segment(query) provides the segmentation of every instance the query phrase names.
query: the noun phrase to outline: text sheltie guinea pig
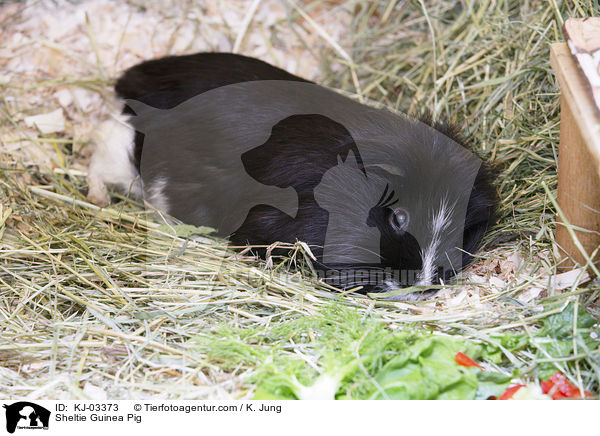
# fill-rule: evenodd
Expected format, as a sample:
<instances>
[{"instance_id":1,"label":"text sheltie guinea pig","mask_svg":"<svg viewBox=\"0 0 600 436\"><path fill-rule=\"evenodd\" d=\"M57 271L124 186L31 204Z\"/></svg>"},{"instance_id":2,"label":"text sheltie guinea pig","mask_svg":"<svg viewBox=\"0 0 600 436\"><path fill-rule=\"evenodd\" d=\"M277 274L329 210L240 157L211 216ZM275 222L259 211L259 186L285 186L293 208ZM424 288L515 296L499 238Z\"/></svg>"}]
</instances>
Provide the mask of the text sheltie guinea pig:
<instances>
[{"instance_id":1,"label":"text sheltie guinea pig","mask_svg":"<svg viewBox=\"0 0 600 436\"><path fill-rule=\"evenodd\" d=\"M362 287L362 291L388 291L412 285L431 285L449 279L469 263L485 232L494 221L498 198L489 168L461 144L456 127L425 117L418 120L362 104L256 59L227 53L202 53L147 61L130 68L118 80L114 90L123 101L124 111L101 125L96 132L88 176L89 200L103 206L108 204L107 184L146 199L155 207L184 222L213 227L235 245L269 246L275 242L307 242L325 281L343 288Z\"/></svg>"}]
</instances>

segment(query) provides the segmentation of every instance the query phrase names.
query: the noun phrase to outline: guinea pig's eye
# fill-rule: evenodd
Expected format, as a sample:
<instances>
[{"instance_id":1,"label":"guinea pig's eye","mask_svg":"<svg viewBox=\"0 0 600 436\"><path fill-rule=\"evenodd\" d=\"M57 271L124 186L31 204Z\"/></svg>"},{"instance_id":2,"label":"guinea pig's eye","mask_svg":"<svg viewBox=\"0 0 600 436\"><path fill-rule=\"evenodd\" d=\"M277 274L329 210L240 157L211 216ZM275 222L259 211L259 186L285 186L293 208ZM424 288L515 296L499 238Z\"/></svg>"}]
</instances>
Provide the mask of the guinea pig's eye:
<instances>
[{"instance_id":1,"label":"guinea pig's eye","mask_svg":"<svg viewBox=\"0 0 600 436\"><path fill-rule=\"evenodd\" d=\"M408 212L401 208L395 208L390 210L389 219L390 224L395 231L400 232L405 232L408 226L409 220L409 216Z\"/></svg>"}]
</instances>

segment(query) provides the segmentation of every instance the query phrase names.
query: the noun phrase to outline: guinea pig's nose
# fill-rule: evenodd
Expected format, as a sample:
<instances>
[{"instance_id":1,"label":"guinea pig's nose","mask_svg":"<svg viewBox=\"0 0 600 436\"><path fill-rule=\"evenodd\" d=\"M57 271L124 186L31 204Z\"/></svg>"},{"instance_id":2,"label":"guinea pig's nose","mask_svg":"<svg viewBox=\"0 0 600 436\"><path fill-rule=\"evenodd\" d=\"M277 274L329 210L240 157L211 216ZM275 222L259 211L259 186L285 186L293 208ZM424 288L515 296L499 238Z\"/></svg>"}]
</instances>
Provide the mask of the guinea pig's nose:
<instances>
[{"instance_id":1,"label":"guinea pig's nose","mask_svg":"<svg viewBox=\"0 0 600 436\"><path fill-rule=\"evenodd\" d=\"M439 271L438 277L438 282L440 277L443 281L445 283L449 282L455 274L455 271L451 268L446 269L440 268Z\"/></svg>"},{"instance_id":2,"label":"guinea pig's nose","mask_svg":"<svg viewBox=\"0 0 600 436\"><path fill-rule=\"evenodd\" d=\"M455 271L451 268L445 268L439 265L435 270L432 279L432 284L437 285L441 284L441 282L448 283L452 278L455 275Z\"/></svg>"}]
</instances>

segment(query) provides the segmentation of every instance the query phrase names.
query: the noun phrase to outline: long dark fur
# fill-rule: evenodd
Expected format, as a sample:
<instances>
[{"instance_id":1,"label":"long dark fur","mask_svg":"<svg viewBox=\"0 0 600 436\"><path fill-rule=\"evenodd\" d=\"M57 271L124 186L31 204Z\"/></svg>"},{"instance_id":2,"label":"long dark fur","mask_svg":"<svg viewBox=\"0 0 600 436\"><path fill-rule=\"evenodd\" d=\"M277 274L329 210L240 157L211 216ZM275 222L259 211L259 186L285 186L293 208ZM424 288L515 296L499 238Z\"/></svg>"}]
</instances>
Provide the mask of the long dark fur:
<instances>
[{"instance_id":1,"label":"long dark fur","mask_svg":"<svg viewBox=\"0 0 600 436\"><path fill-rule=\"evenodd\" d=\"M481 166L476 176L467 208L463 238L463 257L462 262L463 268L471 262L474 254L480 246L483 236L496 221L498 216L497 212L499 201L499 197L494 184L499 172L499 168L483 161ZM434 117L431 111L424 108L421 112L412 116L447 136L477 155L478 154L472 145L470 139L464 135L464 130L459 123Z\"/></svg>"},{"instance_id":2,"label":"long dark fur","mask_svg":"<svg viewBox=\"0 0 600 436\"><path fill-rule=\"evenodd\" d=\"M283 80L308 82L281 69L254 58L228 53L199 53L190 55L178 56L172 56L146 61L136 65L129 69L120 77L115 85L115 90L118 96L123 99L135 99L159 109L170 109L197 95L215 88L242 82L261 80ZM136 131L134 153L135 165L139 169L144 137L142 133ZM124 113L129 114L135 113L126 106Z\"/></svg>"},{"instance_id":3,"label":"long dark fur","mask_svg":"<svg viewBox=\"0 0 600 436\"><path fill-rule=\"evenodd\" d=\"M299 197L299 215L293 219L274 208L264 205L258 205L251 210L245 223L231 238L234 244L269 244L275 240L293 242L297 239L302 239L318 248L323 246L322 234L314 229L326 228L328 214L316 205L312 191L325 171L335 165L335 161L329 162L331 157L335 158L338 154L345 157L356 146L344 127L324 117L316 115L302 115L288 118L274 127L272 136L261 150L253 150L244 163L248 174L266 184L272 184L282 187L293 186ZM308 82L283 70L253 58L227 53L202 53L184 56L168 57L144 62L129 69L118 79L115 89L121 99L136 99L151 106L161 109L172 108L197 95L217 87L243 82L259 80L282 80ZM493 174L489 166L483 164L477 174L468 205L463 240L463 268L470 262L484 234L494 222L498 196L492 183ZM424 113L419 119L464 146L468 145L461 136L460 129L454 124L436 120L428 113ZM391 265L401 261L410 268L419 268L421 264L408 261L418 256L419 248L415 241L404 241L404 246L413 247L410 253L404 253L405 259L388 259ZM278 168L278 162L286 161L305 162L301 174L286 174L287 168ZM139 171L144 136L136 131L134 162ZM273 159L273 150L277 151L278 157L285 160ZM388 250L390 257L402 255ZM127 106L123 112L133 114ZM378 217L374 215L373 219L376 226ZM297 143L303 144L300 149L296 148Z\"/></svg>"}]
</instances>

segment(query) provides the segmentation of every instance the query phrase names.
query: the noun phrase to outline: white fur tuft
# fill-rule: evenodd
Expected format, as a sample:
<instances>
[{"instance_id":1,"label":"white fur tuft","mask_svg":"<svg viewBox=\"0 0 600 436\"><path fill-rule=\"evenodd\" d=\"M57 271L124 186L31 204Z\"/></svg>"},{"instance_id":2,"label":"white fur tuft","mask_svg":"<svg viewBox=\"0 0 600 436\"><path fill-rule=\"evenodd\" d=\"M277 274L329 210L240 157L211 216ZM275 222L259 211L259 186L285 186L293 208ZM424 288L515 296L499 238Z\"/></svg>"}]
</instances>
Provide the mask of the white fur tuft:
<instances>
[{"instance_id":1,"label":"white fur tuft","mask_svg":"<svg viewBox=\"0 0 600 436\"><path fill-rule=\"evenodd\" d=\"M146 185L145 190L145 198L152 206L161 211L168 214L169 212L169 206L167 197L164 193L164 189L167 184L167 179L163 177L158 177L150 183Z\"/></svg>"},{"instance_id":2,"label":"white fur tuft","mask_svg":"<svg viewBox=\"0 0 600 436\"><path fill-rule=\"evenodd\" d=\"M103 122L95 131L92 137L92 141L95 147L90 162L87 179L89 188L88 193L88 200L102 207L107 206L110 202L106 186L114 187L137 198L142 197L142 186L139 174L133 163L134 137L134 130L127 122L129 117L120 115L113 115L110 119Z\"/></svg>"},{"instance_id":3,"label":"white fur tuft","mask_svg":"<svg viewBox=\"0 0 600 436\"><path fill-rule=\"evenodd\" d=\"M433 278L435 274L437 254L443 232L447 229L450 224L451 216L453 208L448 205L445 199L441 202L440 208L434 212L431 224L432 238L428 246L421 252L422 262L422 269L417 278L416 286L425 286L433 284Z\"/></svg>"}]
</instances>

